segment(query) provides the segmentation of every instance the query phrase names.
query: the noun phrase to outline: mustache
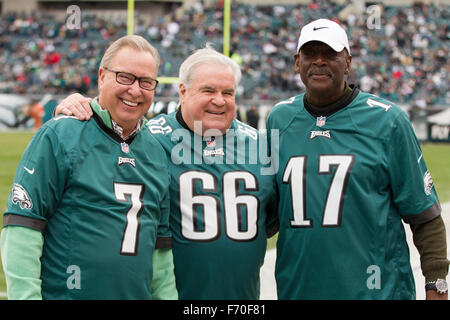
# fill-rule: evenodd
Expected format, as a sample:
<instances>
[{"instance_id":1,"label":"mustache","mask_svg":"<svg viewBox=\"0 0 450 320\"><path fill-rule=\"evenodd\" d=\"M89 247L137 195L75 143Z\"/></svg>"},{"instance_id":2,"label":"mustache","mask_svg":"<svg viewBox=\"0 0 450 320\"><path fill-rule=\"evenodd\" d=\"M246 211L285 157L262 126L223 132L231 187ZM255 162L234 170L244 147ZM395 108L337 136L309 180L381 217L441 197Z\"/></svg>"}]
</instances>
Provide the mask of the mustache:
<instances>
[{"instance_id":1,"label":"mustache","mask_svg":"<svg viewBox=\"0 0 450 320\"><path fill-rule=\"evenodd\" d=\"M307 76L318 75L326 75L331 77L332 75L332 74L329 70L325 69L316 69L316 68L308 71Z\"/></svg>"}]
</instances>

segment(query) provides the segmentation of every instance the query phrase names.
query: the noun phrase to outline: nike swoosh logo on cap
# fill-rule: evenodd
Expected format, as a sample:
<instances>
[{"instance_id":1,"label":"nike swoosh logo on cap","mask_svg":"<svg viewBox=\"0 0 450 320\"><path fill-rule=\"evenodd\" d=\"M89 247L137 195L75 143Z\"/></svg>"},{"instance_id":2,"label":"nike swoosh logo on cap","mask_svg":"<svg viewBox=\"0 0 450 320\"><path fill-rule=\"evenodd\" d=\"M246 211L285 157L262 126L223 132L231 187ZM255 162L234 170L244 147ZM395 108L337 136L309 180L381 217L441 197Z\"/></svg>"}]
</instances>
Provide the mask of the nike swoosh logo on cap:
<instances>
[{"instance_id":1,"label":"nike swoosh logo on cap","mask_svg":"<svg viewBox=\"0 0 450 320\"><path fill-rule=\"evenodd\" d=\"M23 168L30 174L33 175L34 173L34 168L31 170L26 167Z\"/></svg>"},{"instance_id":2,"label":"nike swoosh logo on cap","mask_svg":"<svg viewBox=\"0 0 450 320\"><path fill-rule=\"evenodd\" d=\"M320 29L329 28L327 27L315 27L314 26L313 31L316 31Z\"/></svg>"}]
</instances>

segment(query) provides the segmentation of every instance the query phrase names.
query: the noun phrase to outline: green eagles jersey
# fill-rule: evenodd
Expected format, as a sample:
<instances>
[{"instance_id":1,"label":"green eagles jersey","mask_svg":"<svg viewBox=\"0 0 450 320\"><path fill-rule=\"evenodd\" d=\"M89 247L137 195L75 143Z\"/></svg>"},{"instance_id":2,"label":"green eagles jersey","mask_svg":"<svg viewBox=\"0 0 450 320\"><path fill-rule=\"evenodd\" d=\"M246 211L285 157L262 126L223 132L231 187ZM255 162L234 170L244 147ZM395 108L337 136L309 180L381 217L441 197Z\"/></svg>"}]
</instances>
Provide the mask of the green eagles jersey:
<instances>
[{"instance_id":1,"label":"green eagles jersey","mask_svg":"<svg viewBox=\"0 0 450 320\"><path fill-rule=\"evenodd\" d=\"M42 298L47 299L151 299L150 286L152 278L152 253L157 243L162 247L170 245L171 235L168 227L169 213L169 175L166 155L161 146L145 127L134 136L125 141L105 125L94 112L94 117L87 121L79 121L72 117L61 116L47 122L32 138L18 166L4 219L5 225L17 225L34 228L43 232L44 242L41 264Z\"/></svg>"},{"instance_id":2,"label":"green eagles jersey","mask_svg":"<svg viewBox=\"0 0 450 320\"><path fill-rule=\"evenodd\" d=\"M415 299L415 288L402 219L409 223L421 223L432 219L440 214L440 207L430 174L425 164L419 144L406 114L397 106L374 95L356 91L353 101L344 108L325 118L314 118L304 107L304 95L296 96L275 106L268 117L267 129L279 129L279 161L276 179L280 200L278 209L280 226L277 248L276 279L279 299Z\"/></svg>"},{"instance_id":3,"label":"green eagles jersey","mask_svg":"<svg viewBox=\"0 0 450 320\"><path fill-rule=\"evenodd\" d=\"M180 299L259 299L259 272L265 256L267 234L272 226L272 218L277 216L273 204L275 197L274 176L265 174L261 164L262 157L258 156L257 146L264 137L256 130L234 119L230 132L235 132L235 137L217 137L205 140L200 136L182 126L181 114L176 112L149 121L148 126L168 154L171 175L170 194L171 204L170 223L173 239L172 245L176 283Z\"/></svg>"}]
</instances>

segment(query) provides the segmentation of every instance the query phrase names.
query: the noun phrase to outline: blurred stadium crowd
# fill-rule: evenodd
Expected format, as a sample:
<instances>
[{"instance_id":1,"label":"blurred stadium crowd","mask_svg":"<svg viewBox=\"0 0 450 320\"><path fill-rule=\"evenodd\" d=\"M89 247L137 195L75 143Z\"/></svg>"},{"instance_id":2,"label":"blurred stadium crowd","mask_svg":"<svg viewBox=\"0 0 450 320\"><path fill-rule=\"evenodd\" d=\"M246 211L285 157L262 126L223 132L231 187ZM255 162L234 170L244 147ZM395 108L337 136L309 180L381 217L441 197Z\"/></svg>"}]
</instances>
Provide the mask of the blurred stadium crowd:
<instances>
[{"instance_id":1,"label":"blurred stadium crowd","mask_svg":"<svg viewBox=\"0 0 450 320\"><path fill-rule=\"evenodd\" d=\"M237 98L253 100L280 100L302 92L304 87L293 69L293 58L301 25L321 17L333 18L340 21L348 30L353 55L351 81L363 89L396 102L417 106L422 108L433 105L450 106L450 95L448 91L450 67L448 63L450 28L450 6L418 3L410 7L384 6L379 27L370 29L367 24L368 13L360 15L349 13L343 19L341 13L349 3L339 5L326 0L307 5L277 5L268 7L249 5L232 5L231 16L231 55L242 67L243 77ZM69 30L64 19L58 19L49 12L37 12L33 14L2 14L0 21L0 93L39 94L65 94L75 91L92 96L96 95L97 70L102 54L110 41L126 34L126 12L123 19L113 20L82 11L80 29ZM179 7L174 7L171 13L161 17L151 24L145 24L136 11L136 34L142 35L158 48L163 59L159 75L175 77L182 60L194 49L202 47L208 40L218 51L222 49L223 14L222 2L218 1L215 5L207 7L199 3L184 11ZM157 90L158 97L177 97L176 85L160 85Z\"/></svg>"}]
</instances>

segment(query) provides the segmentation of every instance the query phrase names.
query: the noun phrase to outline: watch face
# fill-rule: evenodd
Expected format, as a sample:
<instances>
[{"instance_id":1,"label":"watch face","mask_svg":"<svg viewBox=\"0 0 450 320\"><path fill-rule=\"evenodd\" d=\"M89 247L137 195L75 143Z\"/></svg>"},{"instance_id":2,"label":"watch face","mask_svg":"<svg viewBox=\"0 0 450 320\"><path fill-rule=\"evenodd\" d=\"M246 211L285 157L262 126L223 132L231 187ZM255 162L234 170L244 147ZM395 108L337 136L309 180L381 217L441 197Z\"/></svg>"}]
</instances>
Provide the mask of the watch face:
<instances>
[{"instance_id":1,"label":"watch face","mask_svg":"<svg viewBox=\"0 0 450 320\"><path fill-rule=\"evenodd\" d=\"M436 283L436 288L438 293L444 293L448 291L448 286L446 281L442 279L437 279L435 285Z\"/></svg>"}]
</instances>

